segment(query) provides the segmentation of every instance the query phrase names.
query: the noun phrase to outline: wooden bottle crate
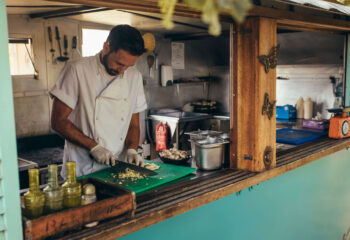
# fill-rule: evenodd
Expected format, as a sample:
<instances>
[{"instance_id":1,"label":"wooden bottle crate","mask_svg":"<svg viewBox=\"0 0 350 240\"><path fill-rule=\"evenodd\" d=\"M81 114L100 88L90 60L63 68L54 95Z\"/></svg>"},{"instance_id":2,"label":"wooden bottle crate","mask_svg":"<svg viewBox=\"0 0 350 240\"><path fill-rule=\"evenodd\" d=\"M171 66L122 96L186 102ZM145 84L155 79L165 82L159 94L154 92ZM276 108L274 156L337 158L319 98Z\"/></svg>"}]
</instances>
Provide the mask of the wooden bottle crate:
<instances>
[{"instance_id":1,"label":"wooden bottle crate","mask_svg":"<svg viewBox=\"0 0 350 240\"><path fill-rule=\"evenodd\" d=\"M136 207L136 197L134 192L121 188L116 185L110 184L94 178L88 178L80 180L81 184L92 183L96 188L97 202L87 205L69 209L65 209L61 211L41 216L37 218L31 219L25 216L22 207L22 214L24 233L24 239L29 240L43 239L47 237L61 233L65 231L74 229L95 221L100 221L105 219L123 215L127 215L133 218Z\"/></svg>"}]
</instances>

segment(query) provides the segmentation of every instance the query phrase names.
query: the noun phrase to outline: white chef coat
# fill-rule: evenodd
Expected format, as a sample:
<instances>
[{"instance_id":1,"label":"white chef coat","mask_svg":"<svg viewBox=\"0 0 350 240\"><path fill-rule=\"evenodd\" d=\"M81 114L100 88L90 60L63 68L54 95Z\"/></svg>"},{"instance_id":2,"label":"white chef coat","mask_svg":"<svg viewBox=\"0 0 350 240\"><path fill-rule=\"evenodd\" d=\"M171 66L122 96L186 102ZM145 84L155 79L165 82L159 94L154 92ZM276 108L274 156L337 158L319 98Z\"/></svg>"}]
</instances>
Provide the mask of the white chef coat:
<instances>
[{"instance_id":1,"label":"white chef coat","mask_svg":"<svg viewBox=\"0 0 350 240\"><path fill-rule=\"evenodd\" d=\"M68 63L61 73L56 83L49 94L56 97L72 109L69 120L88 137L93 139L101 145L109 150L121 160L124 148L124 144L131 118L133 113L141 112L147 108L143 87L141 73L134 67L130 67L121 75L116 77L108 74L100 61L100 53L95 56L83 58L73 62ZM106 167L107 166L96 163L90 155L88 150L66 140L64 150L62 176L65 177L65 164L68 160L76 162L76 177L88 174Z\"/></svg>"}]
</instances>

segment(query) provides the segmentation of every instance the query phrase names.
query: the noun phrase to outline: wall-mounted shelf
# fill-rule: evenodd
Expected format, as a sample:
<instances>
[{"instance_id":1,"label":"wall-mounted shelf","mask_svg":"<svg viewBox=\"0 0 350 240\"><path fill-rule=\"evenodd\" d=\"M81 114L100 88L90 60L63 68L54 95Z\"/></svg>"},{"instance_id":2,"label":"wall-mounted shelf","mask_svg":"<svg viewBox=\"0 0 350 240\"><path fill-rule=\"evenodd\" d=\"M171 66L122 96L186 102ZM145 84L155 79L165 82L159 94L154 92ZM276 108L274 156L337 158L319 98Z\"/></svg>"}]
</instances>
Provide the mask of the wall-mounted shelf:
<instances>
[{"instance_id":1,"label":"wall-mounted shelf","mask_svg":"<svg viewBox=\"0 0 350 240\"><path fill-rule=\"evenodd\" d=\"M203 85L203 93L205 94L208 88L208 85L209 81L187 81L189 82L173 83L174 86L176 86L177 95L179 95L180 90L180 86L188 86L199 85Z\"/></svg>"}]
</instances>

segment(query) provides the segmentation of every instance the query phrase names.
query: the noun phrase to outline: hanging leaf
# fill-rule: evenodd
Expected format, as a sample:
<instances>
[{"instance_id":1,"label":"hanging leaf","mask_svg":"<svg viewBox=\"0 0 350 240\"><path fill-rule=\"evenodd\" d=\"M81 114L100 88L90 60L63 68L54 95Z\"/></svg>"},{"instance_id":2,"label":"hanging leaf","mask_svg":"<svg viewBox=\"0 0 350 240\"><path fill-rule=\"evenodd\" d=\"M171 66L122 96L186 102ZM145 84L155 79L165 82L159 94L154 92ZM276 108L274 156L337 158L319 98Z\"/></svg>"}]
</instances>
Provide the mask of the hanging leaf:
<instances>
[{"instance_id":1,"label":"hanging leaf","mask_svg":"<svg viewBox=\"0 0 350 240\"><path fill-rule=\"evenodd\" d=\"M158 3L159 8L160 6L161 13L163 13L164 14L162 22L163 26L167 29L172 29L174 26L172 19L172 17L177 1L178 0L159 0Z\"/></svg>"},{"instance_id":2,"label":"hanging leaf","mask_svg":"<svg viewBox=\"0 0 350 240\"><path fill-rule=\"evenodd\" d=\"M209 24L209 33L216 36L221 34L221 26L219 18L220 11L224 10L230 13L234 20L238 23L243 22L248 11L252 6L251 0L182 0L188 7L202 12L201 18L203 22ZM164 15L162 23L167 29L171 29L173 26L172 17L175 7L177 0L159 0L159 6L161 9L161 11Z\"/></svg>"}]
</instances>

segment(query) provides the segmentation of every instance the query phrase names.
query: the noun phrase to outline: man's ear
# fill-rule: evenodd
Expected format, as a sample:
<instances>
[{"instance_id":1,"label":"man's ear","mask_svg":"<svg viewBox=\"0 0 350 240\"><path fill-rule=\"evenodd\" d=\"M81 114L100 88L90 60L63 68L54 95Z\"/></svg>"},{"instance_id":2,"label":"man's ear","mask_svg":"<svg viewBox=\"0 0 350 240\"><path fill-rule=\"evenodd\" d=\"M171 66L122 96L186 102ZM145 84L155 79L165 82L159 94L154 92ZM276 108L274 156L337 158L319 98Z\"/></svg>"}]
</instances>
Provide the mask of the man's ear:
<instances>
[{"instance_id":1,"label":"man's ear","mask_svg":"<svg viewBox=\"0 0 350 240\"><path fill-rule=\"evenodd\" d=\"M104 55L108 53L110 49L109 41L105 41L107 42L104 42L102 51L103 55Z\"/></svg>"}]
</instances>

